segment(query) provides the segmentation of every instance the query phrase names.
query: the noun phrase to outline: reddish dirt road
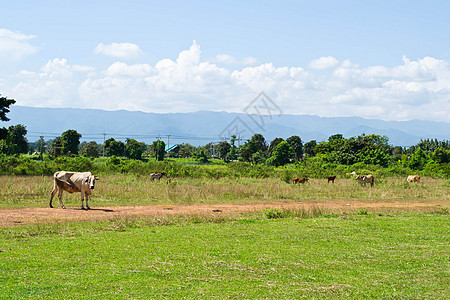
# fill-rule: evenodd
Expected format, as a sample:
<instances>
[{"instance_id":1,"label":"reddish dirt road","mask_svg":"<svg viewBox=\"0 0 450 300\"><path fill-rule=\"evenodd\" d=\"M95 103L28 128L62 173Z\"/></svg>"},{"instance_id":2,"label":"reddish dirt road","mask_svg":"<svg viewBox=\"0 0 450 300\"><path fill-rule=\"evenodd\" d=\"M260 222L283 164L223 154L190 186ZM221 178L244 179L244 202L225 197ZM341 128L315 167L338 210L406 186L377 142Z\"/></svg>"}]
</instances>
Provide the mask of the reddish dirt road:
<instances>
[{"instance_id":1,"label":"reddish dirt road","mask_svg":"<svg viewBox=\"0 0 450 300\"><path fill-rule=\"evenodd\" d=\"M19 225L42 223L74 222L81 221L91 221L106 220L119 217L140 216L156 217L161 216L192 215L234 215L258 212L269 208L292 209L310 209L316 207L324 210L328 212L335 212L354 211L362 209L377 211L402 210L412 210L429 211L438 210L446 204L442 202L369 202L355 201L343 202L334 202L317 203L309 202L305 203L297 202L289 202L246 204L221 204L213 205L209 204L195 205L158 205L134 206L96 207L90 210L82 210L78 208L70 208L66 209L56 208L35 208L13 209L0 209L0 227L5 227Z\"/></svg>"}]
</instances>

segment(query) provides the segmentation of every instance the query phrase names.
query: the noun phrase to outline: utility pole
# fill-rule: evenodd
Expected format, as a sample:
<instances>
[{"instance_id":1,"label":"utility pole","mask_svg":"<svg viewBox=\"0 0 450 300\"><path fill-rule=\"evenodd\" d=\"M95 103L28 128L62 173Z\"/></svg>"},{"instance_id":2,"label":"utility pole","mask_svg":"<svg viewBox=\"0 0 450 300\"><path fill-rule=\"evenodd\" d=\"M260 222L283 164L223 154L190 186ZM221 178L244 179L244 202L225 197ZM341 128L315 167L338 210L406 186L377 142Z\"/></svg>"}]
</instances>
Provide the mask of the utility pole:
<instances>
[{"instance_id":1,"label":"utility pole","mask_svg":"<svg viewBox=\"0 0 450 300\"><path fill-rule=\"evenodd\" d=\"M105 141L106 133L104 129L103 138L104 136L103 143L103 159L105 156Z\"/></svg>"},{"instance_id":2,"label":"utility pole","mask_svg":"<svg viewBox=\"0 0 450 300\"><path fill-rule=\"evenodd\" d=\"M160 136L158 132L157 140L156 155L156 161L158 161L159 147L159 142Z\"/></svg>"},{"instance_id":3,"label":"utility pole","mask_svg":"<svg viewBox=\"0 0 450 300\"><path fill-rule=\"evenodd\" d=\"M169 139L171 135L167 135L167 142L168 140L167 149L168 149L167 152L167 156L169 159L169 150L170 148Z\"/></svg>"},{"instance_id":4,"label":"utility pole","mask_svg":"<svg viewBox=\"0 0 450 300\"><path fill-rule=\"evenodd\" d=\"M42 160L43 158L43 150L44 136L40 136L40 154Z\"/></svg>"}]
</instances>

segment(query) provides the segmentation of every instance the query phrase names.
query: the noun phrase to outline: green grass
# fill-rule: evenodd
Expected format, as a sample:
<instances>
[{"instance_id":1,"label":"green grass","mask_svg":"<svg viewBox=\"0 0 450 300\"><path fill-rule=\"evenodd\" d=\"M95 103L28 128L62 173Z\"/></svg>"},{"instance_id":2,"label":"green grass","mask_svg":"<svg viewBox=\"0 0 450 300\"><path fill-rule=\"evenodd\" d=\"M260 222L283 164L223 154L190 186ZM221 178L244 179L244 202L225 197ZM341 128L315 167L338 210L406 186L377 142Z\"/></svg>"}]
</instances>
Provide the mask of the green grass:
<instances>
[{"instance_id":1,"label":"green grass","mask_svg":"<svg viewBox=\"0 0 450 300\"><path fill-rule=\"evenodd\" d=\"M373 213L312 216L305 218L287 216L284 211L279 218L272 218L265 212L255 216L242 216L233 220L176 219L118 219L107 222L85 223L45 224L0 229L0 299L7 299L193 299L297 299L301 298L352 299L446 299L450 298L449 285L450 229L449 215L443 212L434 214L397 212L389 215L382 215Z\"/></svg>"}]
</instances>

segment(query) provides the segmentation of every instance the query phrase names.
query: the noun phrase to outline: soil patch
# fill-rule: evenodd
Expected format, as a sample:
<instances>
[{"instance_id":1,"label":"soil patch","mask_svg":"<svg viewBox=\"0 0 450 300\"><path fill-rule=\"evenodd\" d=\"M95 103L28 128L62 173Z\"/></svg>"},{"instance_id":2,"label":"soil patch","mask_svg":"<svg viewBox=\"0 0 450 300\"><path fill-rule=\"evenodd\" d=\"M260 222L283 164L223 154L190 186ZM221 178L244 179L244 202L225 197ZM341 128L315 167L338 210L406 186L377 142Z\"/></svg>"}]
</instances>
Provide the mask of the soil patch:
<instances>
[{"instance_id":1,"label":"soil patch","mask_svg":"<svg viewBox=\"0 0 450 300\"><path fill-rule=\"evenodd\" d=\"M87 221L105 220L116 217L139 216L147 216L151 217L164 216L189 215L218 215L223 214L230 215L234 215L259 212L265 209L273 208L288 209L310 209L315 207L332 212L356 211L361 209L365 209L377 211L402 210L409 210L430 211L437 210L445 204L440 202L389 202L336 201L338 202L287 202L240 204L209 204L187 205L162 205L128 206L98 207L88 210L82 210L79 208L70 208L66 209L56 208L34 208L12 209L0 209L0 227L30 224Z\"/></svg>"}]
</instances>

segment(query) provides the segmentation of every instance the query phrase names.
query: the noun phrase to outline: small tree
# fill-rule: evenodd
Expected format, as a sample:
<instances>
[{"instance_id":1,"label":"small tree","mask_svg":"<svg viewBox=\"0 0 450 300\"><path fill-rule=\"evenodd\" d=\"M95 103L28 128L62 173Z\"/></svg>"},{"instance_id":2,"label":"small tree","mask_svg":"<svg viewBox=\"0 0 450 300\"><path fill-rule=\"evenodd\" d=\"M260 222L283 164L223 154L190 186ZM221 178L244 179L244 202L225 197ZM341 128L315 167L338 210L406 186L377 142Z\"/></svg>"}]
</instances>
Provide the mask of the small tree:
<instances>
[{"instance_id":1,"label":"small tree","mask_svg":"<svg viewBox=\"0 0 450 300\"><path fill-rule=\"evenodd\" d=\"M237 158L237 148L235 144L236 139L236 135L232 135L231 137L230 144L230 150L227 154L227 159L230 160L236 160Z\"/></svg>"},{"instance_id":2,"label":"small tree","mask_svg":"<svg viewBox=\"0 0 450 300\"><path fill-rule=\"evenodd\" d=\"M153 142L152 146L151 146L154 153L154 155L157 161L162 161L164 160L165 150L165 144L162 140L158 140Z\"/></svg>"},{"instance_id":3,"label":"small tree","mask_svg":"<svg viewBox=\"0 0 450 300\"><path fill-rule=\"evenodd\" d=\"M66 155L74 155L78 154L79 144L80 146L80 138L83 136L76 131L76 130L71 129L62 133L61 140L62 138L63 153Z\"/></svg>"},{"instance_id":4,"label":"small tree","mask_svg":"<svg viewBox=\"0 0 450 300\"><path fill-rule=\"evenodd\" d=\"M62 139L61 137L57 137L51 141L48 150L49 154L55 157L61 156L63 153L63 148Z\"/></svg>"},{"instance_id":5,"label":"small tree","mask_svg":"<svg viewBox=\"0 0 450 300\"><path fill-rule=\"evenodd\" d=\"M302 159L303 155L303 146L301 138L298 136L292 136L285 140L292 148L294 153L294 157L296 161L297 160Z\"/></svg>"},{"instance_id":6,"label":"small tree","mask_svg":"<svg viewBox=\"0 0 450 300\"><path fill-rule=\"evenodd\" d=\"M92 141L88 143L85 142L81 143L80 150L80 155L82 155L86 157L90 157L97 158L99 157L99 148L98 144L94 141Z\"/></svg>"},{"instance_id":7,"label":"small tree","mask_svg":"<svg viewBox=\"0 0 450 300\"><path fill-rule=\"evenodd\" d=\"M10 119L6 117L6 114L10 112L9 107L11 105L16 103L17 102L13 99L8 99L5 97L1 97L1 93L0 96L0 119L5 122L9 121Z\"/></svg>"},{"instance_id":8,"label":"small tree","mask_svg":"<svg viewBox=\"0 0 450 300\"><path fill-rule=\"evenodd\" d=\"M231 150L231 146L228 142L224 141L221 141L217 146L217 150L220 158L224 160L227 160L227 155L230 151Z\"/></svg>"},{"instance_id":9,"label":"small tree","mask_svg":"<svg viewBox=\"0 0 450 300\"><path fill-rule=\"evenodd\" d=\"M275 148L273 152L273 155L267 160L267 164L275 166L280 166L289 163L290 159L293 155L293 151L292 147L285 141L281 141Z\"/></svg>"},{"instance_id":10,"label":"small tree","mask_svg":"<svg viewBox=\"0 0 450 300\"><path fill-rule=\"evenodd\" d=\"M106 140L104 145L105 151L106 156L119 156L117 157L125 156L125 145L124 143L120 141L117 141L113 138L109 138L111 139Z\"/></svg>"},{"instance_id":11,"label":"small tree","mask_svg":"<svg viewBox=\"0 0 450 300\"><path fill-rule=\"evenodd\" d=\"M127 157L133 159L142 159L142 155L145 150L146 147L145 144L137 142L135 139L127 139L126 142L125 152Z\"/></svg>"}]
</instances>

